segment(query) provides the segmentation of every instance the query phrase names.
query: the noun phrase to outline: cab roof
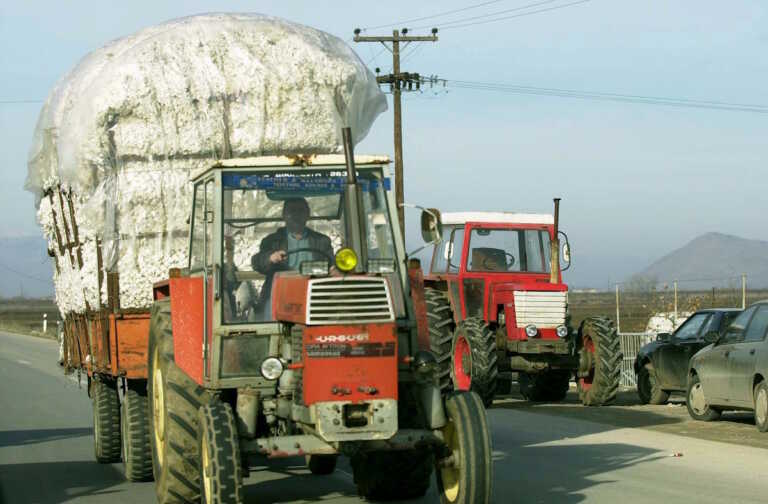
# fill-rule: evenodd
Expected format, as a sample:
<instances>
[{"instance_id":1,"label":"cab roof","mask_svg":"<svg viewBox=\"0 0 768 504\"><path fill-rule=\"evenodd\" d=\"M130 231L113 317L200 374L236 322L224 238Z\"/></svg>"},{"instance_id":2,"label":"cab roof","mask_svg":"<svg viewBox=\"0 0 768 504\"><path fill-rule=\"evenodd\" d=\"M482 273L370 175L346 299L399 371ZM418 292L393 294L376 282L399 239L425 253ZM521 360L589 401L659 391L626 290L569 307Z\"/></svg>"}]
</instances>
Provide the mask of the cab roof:
<instances>
[{"instance_id":1,"label":"cab roof","mask_svg":"<svg viewBox=\"0 0 768 504\"><path fill-rule=\"evenodd\" d=\"M346 164L345 156L341 154L318 154L300 155L266 156L224 159L217 161L211 165L191 173L190 179L196 179L210 170L220 168L278 167L337 166ZM355 166L386 165L392 161L385 155L355 155Z\"/></svg>"},{"instance_id":2,"label":"cab roof","mask_svg":"<svg viewBox=\"0 0 768 504\"><path fill-rule=\"evenodd\" d=\"M468 222L515 224L554 224L554 216L550 214L518 213L511 212L449 212L440 214L443 225L462 225Z\"/></svg>"}]
</instances>

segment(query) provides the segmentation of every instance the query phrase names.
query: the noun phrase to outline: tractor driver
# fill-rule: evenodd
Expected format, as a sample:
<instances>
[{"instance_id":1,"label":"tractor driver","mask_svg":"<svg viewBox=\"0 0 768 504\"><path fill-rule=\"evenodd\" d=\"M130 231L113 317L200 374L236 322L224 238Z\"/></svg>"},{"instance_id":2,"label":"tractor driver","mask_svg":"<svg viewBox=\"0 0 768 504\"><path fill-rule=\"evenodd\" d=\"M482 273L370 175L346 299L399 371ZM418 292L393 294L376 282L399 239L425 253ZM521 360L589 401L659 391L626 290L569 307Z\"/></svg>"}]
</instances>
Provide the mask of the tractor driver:
<instances>
[{"instance_id":1,"label":"tractor driver","mask_svg":"<svg viewBox=\"0 0 768 504\"><path fill-rule=\"evenodd\" d=\"M300 197L285 199L282 214L285 225L267 236L261 241L259 252L252 256L251 262L253 269L265 275L265 281L262 287L258 304L262 309L262 320L271 320L271 287L274 273L279 271L298 270L301 263L307 261L328 259L333 257L333 250L330 238L324 234L313 231L306 226L310 213L310 209L306 199Z\"/></svg>"}]
</instances>

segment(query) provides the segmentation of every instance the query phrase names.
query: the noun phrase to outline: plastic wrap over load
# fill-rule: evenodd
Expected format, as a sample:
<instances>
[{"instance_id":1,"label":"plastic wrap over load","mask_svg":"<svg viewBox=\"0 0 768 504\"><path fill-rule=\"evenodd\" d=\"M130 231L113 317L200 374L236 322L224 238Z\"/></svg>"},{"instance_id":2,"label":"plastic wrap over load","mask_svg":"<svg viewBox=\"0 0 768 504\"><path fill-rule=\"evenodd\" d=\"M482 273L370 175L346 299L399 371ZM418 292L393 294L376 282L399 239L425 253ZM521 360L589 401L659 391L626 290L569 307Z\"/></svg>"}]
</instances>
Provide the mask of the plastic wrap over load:
<instances>
[{"instance_id":1,"label":"plastic wrap over load","mask_svg":"<svg viewBox=\"0 0 768 504\"><path fill-rule=\"evenodd\" d=\"M209 14L173 20L112 42L90 54L58 82L41 110L29 158L26 188L38 195L38 219L56 257L55 281L57 301L64 314L103 306L106 298L105 272L119 271L121 308L144 308L152 301L151 283L166 277L169 267L184 267L187 260L187 219L190 207L189 173L219 159L277 154L330 153L342 151L341 128L350 125L357 143L366 135L376 117L386 109L386 101L373 75L345 42L324 32L276 18L244 14Z\"/></svg>"}]
</instances>

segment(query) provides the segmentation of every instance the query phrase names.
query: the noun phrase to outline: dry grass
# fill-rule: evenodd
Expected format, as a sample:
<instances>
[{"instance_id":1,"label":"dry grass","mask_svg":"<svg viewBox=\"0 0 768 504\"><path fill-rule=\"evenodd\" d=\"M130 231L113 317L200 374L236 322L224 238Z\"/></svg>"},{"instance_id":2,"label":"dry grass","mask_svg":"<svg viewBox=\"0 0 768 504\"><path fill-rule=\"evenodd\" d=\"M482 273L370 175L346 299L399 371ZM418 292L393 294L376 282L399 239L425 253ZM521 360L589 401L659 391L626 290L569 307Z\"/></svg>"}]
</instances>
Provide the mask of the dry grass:
<instances>
[{"instance_id":1,"label":"dry grass","mask_svg":"<svg viewBox=\"0 0 768 504\"><path fill-rule=\"evenodd\" d=\"M55 338L56 332L56 322L59 318L58 308L52 300L40 299L24 299L14 298L0 300L0 330L19 333ZM43 335L43 314L47 314L48 324L47 333Z\"/></svg>"}]
</instances>

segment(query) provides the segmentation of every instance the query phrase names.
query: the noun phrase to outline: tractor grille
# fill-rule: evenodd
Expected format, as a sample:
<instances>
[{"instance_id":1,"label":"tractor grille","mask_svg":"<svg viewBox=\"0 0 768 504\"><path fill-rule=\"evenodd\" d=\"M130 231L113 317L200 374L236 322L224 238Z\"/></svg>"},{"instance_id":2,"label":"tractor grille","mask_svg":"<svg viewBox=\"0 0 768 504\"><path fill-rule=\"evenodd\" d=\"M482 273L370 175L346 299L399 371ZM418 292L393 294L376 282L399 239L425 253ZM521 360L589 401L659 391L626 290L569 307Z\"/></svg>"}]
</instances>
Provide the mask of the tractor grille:
<instances>
[{"instance_id":1,"label":"tractor grille","mask_svg":"<svg viewBox=\"0 0 768 504\"><path fill-rule=\"evenodd\" d=\"M311 280L309 285L307 325L334 324L356 324L378 322L389 322L394 320L394 314L388 285L385 279L372 277L348 277L344 278L327 278Z\"/></svg>"},{"instance_id":2,"label":"tractor grille","mask_svg":"<svg viewBox=\"0 0 768 504\"><path fill-rule=\"evenodd\" d=\"M565 323L565 319L567 299L567 292L527 291L515 291L514 296L515 312L517 327L523 327L532 324L539 328L554 328Z\"/></svg>"}]
</instances>

